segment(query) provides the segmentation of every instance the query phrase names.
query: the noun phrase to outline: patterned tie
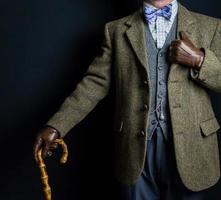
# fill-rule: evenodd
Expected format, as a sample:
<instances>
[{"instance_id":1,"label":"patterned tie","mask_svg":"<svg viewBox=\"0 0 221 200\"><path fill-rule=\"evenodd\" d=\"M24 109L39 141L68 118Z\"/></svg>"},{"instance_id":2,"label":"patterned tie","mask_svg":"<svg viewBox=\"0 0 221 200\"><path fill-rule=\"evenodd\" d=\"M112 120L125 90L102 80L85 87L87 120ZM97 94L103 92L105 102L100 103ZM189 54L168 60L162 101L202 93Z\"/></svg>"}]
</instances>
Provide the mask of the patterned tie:
<instances>
[{"instance_id":1,"label":"patterned tie","mask_svg":"<svg viewBox=\"0 0 221 200\"><path fill-rule=\"evenodd\" d=\"M157 16L161 16L168 20L170 20L170 19L172 15L172 4L170 4L160 9L153 8L146 6L144 8L144 15L147 22L152 23L156 21L157 17Z\"/></svg>"}]
</instances>

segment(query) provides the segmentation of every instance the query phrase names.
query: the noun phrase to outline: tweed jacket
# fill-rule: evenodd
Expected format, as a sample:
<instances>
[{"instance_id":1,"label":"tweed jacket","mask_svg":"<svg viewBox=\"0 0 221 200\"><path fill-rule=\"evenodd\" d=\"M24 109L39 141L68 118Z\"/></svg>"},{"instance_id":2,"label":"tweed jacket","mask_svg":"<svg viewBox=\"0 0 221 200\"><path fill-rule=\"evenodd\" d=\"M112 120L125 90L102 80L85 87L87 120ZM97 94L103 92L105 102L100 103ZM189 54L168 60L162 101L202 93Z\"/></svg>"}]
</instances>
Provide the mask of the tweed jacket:
<instances>
[{"instance_id":1,"label":"tweed jacket","mask_svg":"<svg viewBox=\"0 0 221 200\"><path fill-rule=\"evenodd\" d=\"M149 111L149 83L148 68L153 66L148 66L144 30L145 25L141 13L141 9L128 16L105 24L104 39L100 53L93 61L82 79L77 85L73 92L66 99L58 111L48 122L47 124L56 128L61 134L63 138L67 132L77 124L95 107L97 103L107 95L111 87L115 87L115 109L113 129L115 136L116 163L115 165L116 177L120 182L130 185L136 181L143 170L147 145L146 140L148 133L147 131ZM221 21L217 19L189 11L179 3L178 18L177 38L179 38L179 31L185 31L190 38L197 47L205 49L205 60L199 72L182 65L174 64L170 65L168 80L168 96L174 147L178 171L185 186L192 191L199 191L210 187L218 181L220 176L220 168L217 135L217 131L220 127L214 113L208 93L208 90L213 90L221 93Z\"/></svg>"}]
</instances>

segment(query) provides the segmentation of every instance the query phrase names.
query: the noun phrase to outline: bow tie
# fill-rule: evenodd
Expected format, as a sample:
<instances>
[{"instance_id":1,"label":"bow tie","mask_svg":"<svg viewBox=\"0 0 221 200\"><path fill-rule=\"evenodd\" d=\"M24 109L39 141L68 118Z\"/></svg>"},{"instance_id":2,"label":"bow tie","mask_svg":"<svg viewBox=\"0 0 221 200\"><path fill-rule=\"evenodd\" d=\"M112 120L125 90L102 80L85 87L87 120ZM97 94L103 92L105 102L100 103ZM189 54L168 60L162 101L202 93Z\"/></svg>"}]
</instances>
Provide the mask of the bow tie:
<instances>
[{"instance_id":1,"label":"bow tie","mask_svg":"<svg viewBox=\"0 0 221 200\"><path fill-rule=\"evenodd\" d=\"M156 21L157 17L157 16L161 16L168 20L170 20L170 19L172 15L172 4L170 4L160 9L153 8L146 6L144 8L144 16L147 22L152 23Z\"/></svg>"}]
</instances>

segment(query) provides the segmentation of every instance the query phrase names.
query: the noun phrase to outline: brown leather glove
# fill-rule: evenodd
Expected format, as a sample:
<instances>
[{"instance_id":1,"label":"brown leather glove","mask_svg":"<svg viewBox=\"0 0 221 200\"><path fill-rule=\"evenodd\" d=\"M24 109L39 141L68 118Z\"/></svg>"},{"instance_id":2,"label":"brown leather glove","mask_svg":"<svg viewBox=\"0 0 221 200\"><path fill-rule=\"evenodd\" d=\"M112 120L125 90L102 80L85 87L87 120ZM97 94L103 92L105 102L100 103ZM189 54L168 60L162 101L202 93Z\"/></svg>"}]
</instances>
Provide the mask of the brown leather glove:
<instances>
[{"instance_id":1,"label":"brown leather glove","mask_svg":"<svg viewBox=\"0 0 221 200\"><path fill-rule=\"evenodd\" d=\"M43 158L51 156L52 154L51 150L55 149L59 146L54 141L60 137L60 136L59 132L55 129L51 127L47 126L40 130L40 131L37 135L34 146L33 151L36 162L38 162L37 155L38 151L42 148L42 154Z\"/></svg>"},{"instance_id":2,"label":"brown leather glove","mask_svg":"<svg viewBox=\"0 0 221 200\"><path fill-rule=\"evenodd\" d=\"M169 58L170 62L175 63L176 63L190 67L196 69L200 69L203 63L205 55L204 50L196 47L195 46L185 33L186 32L181 31L180 34L180 40L173 40L169 48Z\"/></svg>"}]
</instances>

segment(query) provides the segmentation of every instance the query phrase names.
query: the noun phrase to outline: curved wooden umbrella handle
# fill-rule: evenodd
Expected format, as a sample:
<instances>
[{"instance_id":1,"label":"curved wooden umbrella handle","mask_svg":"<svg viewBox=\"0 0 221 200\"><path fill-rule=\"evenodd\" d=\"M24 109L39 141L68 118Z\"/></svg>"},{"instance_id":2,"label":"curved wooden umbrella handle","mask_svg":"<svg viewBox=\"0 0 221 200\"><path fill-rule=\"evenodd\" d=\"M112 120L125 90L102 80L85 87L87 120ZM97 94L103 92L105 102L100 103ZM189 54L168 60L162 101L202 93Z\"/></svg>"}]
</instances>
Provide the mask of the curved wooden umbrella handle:
<instances>
[{"instance_id":1,"label":"curved wooden umbrella handle","mask_svg":"<svg viewBox=\"0 0 221 200\"><path fill-rule=\"evenodd\" d=\"M60 163L65 164L67 162L68 156L68 149L66 144L63 139L57 139L56 138L55 143L59 143L57 144L61 145L63 153L62 152L62 156L60 160Z\"/></svg>"},{"instance_id":2,"label":"curved wooden umbrella handle","mask_svg":"<svg viewBox=\"0 0 221 200\"><path fill-rule=\"evenodd\" d=\"M37 157L38 155L38 166L40 170L41 178L43 186L44 195L46 200L51 200L51 188L49 184L47 171L46 170L46 166L44 161L42 157L42 150L41 148L38 152ZM58 143L62 148L62 152L63 150L62 156L59 162L63 164L67 162L68 155L68 151L67 146L64 141L63 139L59 139L55 140L55 143Z\"/></svg>"}]
</instances>

